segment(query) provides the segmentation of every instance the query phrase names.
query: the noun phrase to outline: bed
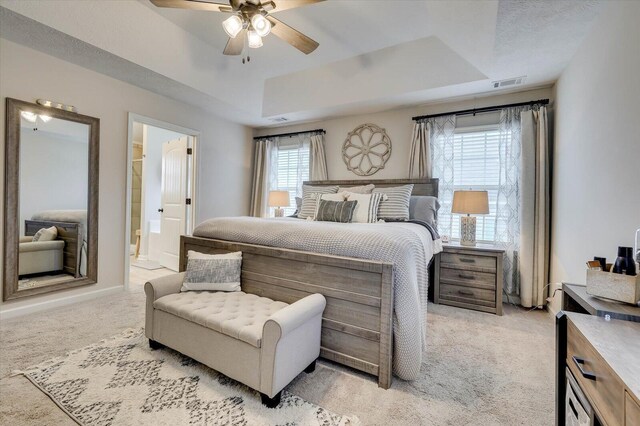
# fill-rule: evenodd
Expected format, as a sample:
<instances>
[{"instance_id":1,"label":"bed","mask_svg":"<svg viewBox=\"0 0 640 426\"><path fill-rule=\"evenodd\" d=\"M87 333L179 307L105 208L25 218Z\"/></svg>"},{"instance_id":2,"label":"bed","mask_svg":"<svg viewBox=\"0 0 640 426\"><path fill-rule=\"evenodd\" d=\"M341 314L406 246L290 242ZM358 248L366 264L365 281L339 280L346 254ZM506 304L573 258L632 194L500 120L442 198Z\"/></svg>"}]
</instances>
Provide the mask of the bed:
<instances>
[{"instance_id":1,"label":"bed","mask_svg":"<svg viewBox=\"0 0 640 426\"><path fill-rule=\"evenodd\" d=\"M211 219L197 226L193 235L181 237L180 271L185 271L188 249L210 254L243 251L242 280L243 291L291 303L311 293L321 293L327 298L327 306L323 318L321 353L322 357L377 376L379 387L387 388L391 385L392 373L403 379L415 379L419 372L425 346L426 312L429 278L428 265L441 248L440 241L418 223L341 224L290 219L266 219L241 217ZM304 182L307 185L328 185L353 186L372 183L379 187L414 184L412 195L437 195L438 179L398 180Z\"/></svg>"}]
</instances>

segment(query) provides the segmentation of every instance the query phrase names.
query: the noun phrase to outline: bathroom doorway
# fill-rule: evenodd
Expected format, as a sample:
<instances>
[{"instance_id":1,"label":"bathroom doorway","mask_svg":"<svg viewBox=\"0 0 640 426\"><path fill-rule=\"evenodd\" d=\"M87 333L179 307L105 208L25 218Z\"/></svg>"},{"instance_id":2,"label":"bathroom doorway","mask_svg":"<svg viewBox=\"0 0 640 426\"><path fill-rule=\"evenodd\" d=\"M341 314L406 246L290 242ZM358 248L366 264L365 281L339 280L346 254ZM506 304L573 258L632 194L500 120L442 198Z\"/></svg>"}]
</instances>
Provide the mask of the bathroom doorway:
<instances>
[{"instance_id":1,"label":"bathroom doorway","mask_svg":"<svg viewBox=\"0 0 640 426\"><path fill-rule=\"evenodd\" d=\"M125 281L127 285L142 282L146 277L153 278L177 271L179 267L179 243L180 235L190 235L193 228L195 207L196 145L199 132L134 114L129 115L129 166L127 184L127 255Z\"/></svg>"}]
</instances>

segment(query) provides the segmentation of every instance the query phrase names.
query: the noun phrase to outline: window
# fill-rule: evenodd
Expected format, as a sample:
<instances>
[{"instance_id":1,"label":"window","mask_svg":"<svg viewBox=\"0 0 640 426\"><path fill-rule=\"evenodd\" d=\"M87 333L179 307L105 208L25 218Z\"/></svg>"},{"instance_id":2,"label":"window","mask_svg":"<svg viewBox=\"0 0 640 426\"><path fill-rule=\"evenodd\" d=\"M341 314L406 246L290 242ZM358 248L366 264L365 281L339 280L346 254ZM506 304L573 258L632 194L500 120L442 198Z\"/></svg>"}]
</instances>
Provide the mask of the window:
<instances>
[{"instance_id":1,"label":"window","mask_svg":"<svg viewBox=\"0 0 640 426\"><path fill-rule=\"evenodd\" d=\"M303 181L309 180L310 158L309 143L290 145L279 144L277 152L277 165L276 182L273 189L280 190L285 190L289 192L290 200L290 206L285 208L285 216L292 215L296 209L295 196L301 196ZM273 215L273 208L269 211Z\"/></svg>"},{"instance_id":2,"label":"window","mask_svg":"<svg viewBox=\"0 0 640 426\"><path fill-rule=\"evenodd\" d=\"M496 218L498 189L501 184L501 158L499 138L500 134L496 126L479 128L456 129L453 142L453 191L469 189L488 191L490 214L477 216L477 241L493 242L496 240L496 227L500 225ZM451 217L451 239L460 239L460 215L449 213ZM450 209L452 200L442 200ZM448 196L452 197L452 193Z\"/></svg>"}]
</instances>

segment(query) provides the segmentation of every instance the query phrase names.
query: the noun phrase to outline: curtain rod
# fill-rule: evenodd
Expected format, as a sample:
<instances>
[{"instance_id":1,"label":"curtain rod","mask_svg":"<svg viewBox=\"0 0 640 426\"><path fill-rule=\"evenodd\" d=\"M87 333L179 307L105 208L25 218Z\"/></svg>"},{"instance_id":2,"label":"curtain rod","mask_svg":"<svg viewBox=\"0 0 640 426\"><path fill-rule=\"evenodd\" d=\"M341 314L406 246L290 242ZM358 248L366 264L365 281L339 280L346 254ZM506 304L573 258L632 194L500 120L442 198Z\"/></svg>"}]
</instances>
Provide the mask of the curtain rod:
<instances>
[{"instance_id":1,"label":"curtain rod","mask_svg":"<svg viewBox=\"0 0 640 426\"><path fill-rule=\"evenodd\" d=\"M275 137L282 137L293 136L301 134L310 133L319 133L324 134L327 132L323 129L315 129L313 130L303 131L286 133L269 135L261 136L254 137L253 140L257 140L270 138Z\"/></svg>"},{"instance_id":2,"label":"curtain rod","mask_svg":"<svg viewBox=\"0 0 640 426\"><path fill-rule=\"evenodd\" d=\"M412 117L412 120L417 121L424 119L443 116L450 115L466 115L480 113L490 112L499 110L504 108L520 106L540 104L541 105L546 105L549 103L549 99L540 99L540 100L516 103L507 104L487 107L476 108L442 113L432 114Z\"/></svg>"}]
</instances>

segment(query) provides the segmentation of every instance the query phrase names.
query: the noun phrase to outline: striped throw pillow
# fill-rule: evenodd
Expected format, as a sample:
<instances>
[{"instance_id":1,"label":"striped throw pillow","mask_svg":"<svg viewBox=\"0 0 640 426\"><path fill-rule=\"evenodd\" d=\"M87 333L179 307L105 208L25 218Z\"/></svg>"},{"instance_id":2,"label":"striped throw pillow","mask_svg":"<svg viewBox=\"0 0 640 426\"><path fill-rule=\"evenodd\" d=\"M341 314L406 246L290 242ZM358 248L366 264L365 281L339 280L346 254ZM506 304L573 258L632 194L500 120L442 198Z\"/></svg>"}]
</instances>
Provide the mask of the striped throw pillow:
<instances>
[{"instance_id":1,"label":"striped throw pillow","mask_svg":"<svg viewBox=\"0 0 640 426\"><path fill-rule=\"evenodd\" d=\"M372 193L377 193L386 194L388 198L380 202L378 213L378 219L409 220L409 211L410 199L413 188L413 184L409 184L397 187L381 188L374 189Z\"/></svg>"},{"instance_id":2,"label":"striped throw pillow","mask_svg":"<svg viewBox=\"0 0 640 426\"><path fill-rule=\"evenodd\" d=\"M357 223L374 223L378 221L378 212L380 203L387 195L378 193L370 194L365 194L345 192L344 193L349 201L357 201L357 204L353 216L352 222Z\"/></svg>"},{"instance_id":3,"label":"striped throw pillow","mask_svg":"<svg viewBox=\"0 0 640 426\"><path fill-rule=\"evenodd\" d=\"M338 190L338 186L325 186L327 187L317 186L303 185L303 191L302 202L300 210L298 214L298 218L306 219L309 217L314 218L317 206L317 197L313 194L335 194Z\"/></svg>"},{"instance_id":4,"label":"striped throw pillow","mask_svg":"<svg viewBox=\"0 0 640 426\"><path fill-rule=\"evenodd\" d=\"M315 218L316 221L325 221L345 223L349 223L352 221L352 217L358 201L331 201L320 199L318 203L318 207Z\"/></svg>"}]
</instances>

